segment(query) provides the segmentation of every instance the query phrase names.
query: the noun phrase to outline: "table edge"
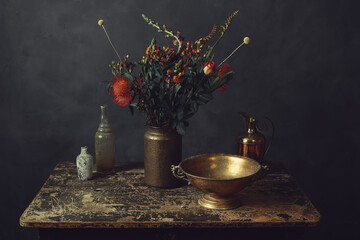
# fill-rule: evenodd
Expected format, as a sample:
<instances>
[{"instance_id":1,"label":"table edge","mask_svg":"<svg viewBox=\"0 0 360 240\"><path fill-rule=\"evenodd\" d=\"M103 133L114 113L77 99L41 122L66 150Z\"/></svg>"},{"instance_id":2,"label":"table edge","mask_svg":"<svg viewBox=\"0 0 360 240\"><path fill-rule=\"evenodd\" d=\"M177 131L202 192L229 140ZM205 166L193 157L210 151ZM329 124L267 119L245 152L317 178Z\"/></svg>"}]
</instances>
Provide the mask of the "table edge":
<instances>
[{"instance_id":1,"label":"table edge","mask_svg":"<svg viewBox=\"0 0 360 240\"><path fill-rule=\"evenodd\" d=\"M316 227L320 224L321 216L319 219L306 222L296 222L292 221L286 222L274 222L270 223L266 222L256 222L236 221L229 223L225 224L221 221L207 222L196 222L184 221L173 223L175 222L163 222L159 223L149 222L87 222L45 222L39 223L33 222L29 222L23 221L20 217L20 226L28 228L71 228L69 229L78 228L115 228L113 229L122 228L208 228L256 228L263 227L261 228L280 227Z\"/></svg>"}]
</instances>

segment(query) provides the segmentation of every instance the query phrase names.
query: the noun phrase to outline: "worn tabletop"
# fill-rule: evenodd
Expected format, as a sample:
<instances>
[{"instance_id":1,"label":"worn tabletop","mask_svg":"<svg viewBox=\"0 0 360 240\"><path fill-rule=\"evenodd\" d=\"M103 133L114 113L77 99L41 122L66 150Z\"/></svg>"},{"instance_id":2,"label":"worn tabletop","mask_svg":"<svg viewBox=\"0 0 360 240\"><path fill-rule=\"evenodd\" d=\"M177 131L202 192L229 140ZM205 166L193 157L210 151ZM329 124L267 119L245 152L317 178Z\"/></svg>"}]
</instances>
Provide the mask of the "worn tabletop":
<instances>
[{"instance_id":1,"label":"worn tabletop","mask_svg":"<svg viewBox=\"0 0 360 240\"><path fill-rule=\"evenodd\" d=\"M58 164L35 198L24 212L20 219L20 226L38 228L164 228L173 227L180 228L185 227L200 228L217 227L221 228L246 227L292 227L297 226L304 227L317 225L320 220L320 215L301 189L297 186L293 178L283 168L273 167L269 174L265 177L243 190L238 194L242 204L239 208L231 210L212 210L204 208L198 205L197 201L201 196L202 192L190 185L186 185L173 189L161 189L147 186L144 182L144 168L138 164L123 164L117 167L116 173L112 175L95 175L93 179L88 181L80 181L77 176L76 165L71 162L63 162Z\"/></svg>"}]
</instances>

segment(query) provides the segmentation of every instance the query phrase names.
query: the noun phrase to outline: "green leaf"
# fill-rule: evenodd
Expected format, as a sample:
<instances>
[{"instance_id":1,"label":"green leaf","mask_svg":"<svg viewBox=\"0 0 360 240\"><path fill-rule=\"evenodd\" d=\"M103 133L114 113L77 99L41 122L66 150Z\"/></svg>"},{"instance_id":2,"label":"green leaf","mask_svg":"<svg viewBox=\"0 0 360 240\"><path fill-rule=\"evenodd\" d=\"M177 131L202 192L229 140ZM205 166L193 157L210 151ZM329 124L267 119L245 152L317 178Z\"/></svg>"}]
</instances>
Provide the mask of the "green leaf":
<instances>
[{"instance_id":1,"label":"green leaf","mask_svg":"<svg viewBox=\"0 0 360 240\"><path fill-rule=\"evenodd\" d=\"M175 93L176 93L181 89L181 85L180 84L176 84L175 87Z\"/></svg>"},{"instance_id":2,"label":"green leaf","mask_svg":"<svg viewBox=\"0 0 360 240\"><path fill-rule=\"evenodd\" d=\"M177 111L177 118L178 120L182 120L184 114L184 110L182 108L178 108Z\"/></svg>"},{"instance_id":3,"label":"green leaf","mask_svg":"<svg viewBox=\"0 0 360 240\"><path fill-rule=\"evenodd\" d=\"M234 75L234 71L230 71L224 75L221 79L226 79L231 80L233 75ZM229 78L231 79L228 79Z\"/></svg>"},{"instance_id":4,"label":"green leaf","mask_svg":"<svg viewBox=\"0 0 360 240\"><path fill-rule=\"evenodd\" d=\"M160 79L162 79L163 75L157 70L155 70L155 77L156 77Z\"/></svg>"},{"instance_id":5,"label":"green leaf","mask_svg":"<svg viewBox=\"0 0 360 240\"><path fill-rule=\"evenodd\" d=\"M208 102L213 99L213 97L211 93L206 92L202 92L198 94L197 95L198 99L195 101L199 104L197 105L203 105L207 103Z\"/></svg>"},{"instance_id":6,"label":"green leaf","mask_svg":"<svg viewBox=\"0 0 360 240\"><path fill-rule=\"evenodd\" d=\"M183 135L181 136L185 135L185 132L186 128L183 122L179 122L176 127L176 131L181 135Z\"/></svg>"},{"instance_id":7,"label":"green leaf","mask_svg":"<svg viewBox=\"0 0 360 240\"><path fill-rule=\"evenodd\" d=\"M138 107L138 104L134 102L132 103L130 103L129 106L134 107Z\"/></svg>"},{"instance_id":8,"label":"green leaf","mask_svg":"<svg viewBox=\"0 0 360 240\"><path fill-rule=\"evenodd\" d=\"M206 101L209 101L213 99L213 97L211 93L207 92L201 92L199 95L200 98Z\"/></svg>"},{"instance_id":9,"label":"green leaf","mask_svg":"<svg viewBox=\"0 0 360 240\"><path fill-rule=\"evenodd\" d=\"M229 72L225 74L222 78L216 77L218 78L215 78L211 85L210 90L210 92L213 92L214 91L223 85L231 80L234 74L234 72L233 71L229 71Z\"/></svg>"},{"instance_id":10,"label":"green leaf","mask_svg":"<svg viewBox=\"0 0 360 240\"><path fill-rule=\"evenodd\" d=\"M154 36L151 41L150 46L157 44L156 43L156 38Z\"/></svg>"},{"instance_id":11,"label":"green leaf","mask_svg":"<svg viewBox=\"0 0 360 240\"><path fill-rule=\"evenodd\" d=\"M188 93L187 98L190 98L192 96L193 92L193 88L192 87Z\"/></svg>"},{"instance_id":12,"label":"green leaf","mask_svg":"<svg viewBox=\"0 0 360 240\"><path fill-rule=\"evenodd\" d=\"M126 71L123 75L129 80L130 84L132 83L134 79L132 75L127 72Z\"/></svg>"},{"instance_id":13,"label":"green leaf","mask_svg":"<svg viewBox=\"0 0 360 240\"><path fill-rule=\"evenodd\" d=\"M176 65L175 67L178 68L182 67L183 63L183 60L180 60Z\"/></svg>"},{"instance_id":14,"label":"green leaf","mask_svg":"<svg viewBox=\"0 0 360 240\"><path fill-rule=\"evenodd\" d=\"M193 113L197 112L198 108L198 106L196 102L193 102L191 105L191 108L192 112L195 112Z\"/></svg>"}]
</instances>

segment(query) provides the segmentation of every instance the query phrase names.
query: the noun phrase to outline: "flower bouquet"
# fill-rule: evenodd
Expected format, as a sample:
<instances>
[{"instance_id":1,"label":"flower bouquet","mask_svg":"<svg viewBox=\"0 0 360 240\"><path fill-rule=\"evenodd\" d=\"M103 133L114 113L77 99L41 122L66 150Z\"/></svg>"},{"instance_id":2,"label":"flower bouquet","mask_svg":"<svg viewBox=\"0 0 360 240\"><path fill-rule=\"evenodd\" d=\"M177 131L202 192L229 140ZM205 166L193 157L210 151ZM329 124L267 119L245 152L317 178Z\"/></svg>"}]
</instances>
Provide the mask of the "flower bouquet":
<instances>
[{"instance_id":1,"label":"flower bouquet","mask_svg":"<svg viewBox=\"0 0 360 240\"><path fill-rule=\"evenodd\" d=\"M166 127L174 129L183 136L189 120L197 111L200 106L205 104L213 98L213 92L217 90L225 90L234 73L230 65L226 62L241 46L250 42L249 38L245 37L241 44L223 61L217 65L213 60L214 49L226 32L233 18L239 11L235 11L226 20L224 25L214 25L208 35L193 42L184 42L184 38L179 31L175 32L165 25L161 25L142 14L142 18L159 32L165 34L165 38L170 38L169 46L158 46L154 36L147 48L144 55L140 61L134 62L129 61L129 55L121 58L113 44L106 30L103 19L97 23L102 27L119 60L113 61L110 65L114 77L109 81L108 90L115 103L121 106L129 106L131 113L136 109L145 114L147 126L156 127ZM210 46L210 41L214 39L217 32L219 35L216 41Z\"/></svg>"}]
</instances>

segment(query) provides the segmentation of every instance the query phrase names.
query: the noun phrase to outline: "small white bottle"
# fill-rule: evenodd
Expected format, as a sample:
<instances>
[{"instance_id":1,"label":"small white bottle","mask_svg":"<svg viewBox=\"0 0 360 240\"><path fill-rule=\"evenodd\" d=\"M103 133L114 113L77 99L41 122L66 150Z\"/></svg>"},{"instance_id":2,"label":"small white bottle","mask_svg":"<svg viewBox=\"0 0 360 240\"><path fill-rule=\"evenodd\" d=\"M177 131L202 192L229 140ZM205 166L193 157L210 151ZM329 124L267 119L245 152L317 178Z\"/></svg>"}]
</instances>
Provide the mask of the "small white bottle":
<instances>
[{"instance_id":1,"label":"small white bottle","mask_svg":"<svg viewBox=\"0 0 360 240\"><path fill-rule=\"evenodd\" d=\"M87 151L88 148L85 146L86 147L81 147L81 153L77 156L76 161L78 176L80 180L88 180L92 178L93 174L93 158Z\"/></svg>"}]
</instances>

